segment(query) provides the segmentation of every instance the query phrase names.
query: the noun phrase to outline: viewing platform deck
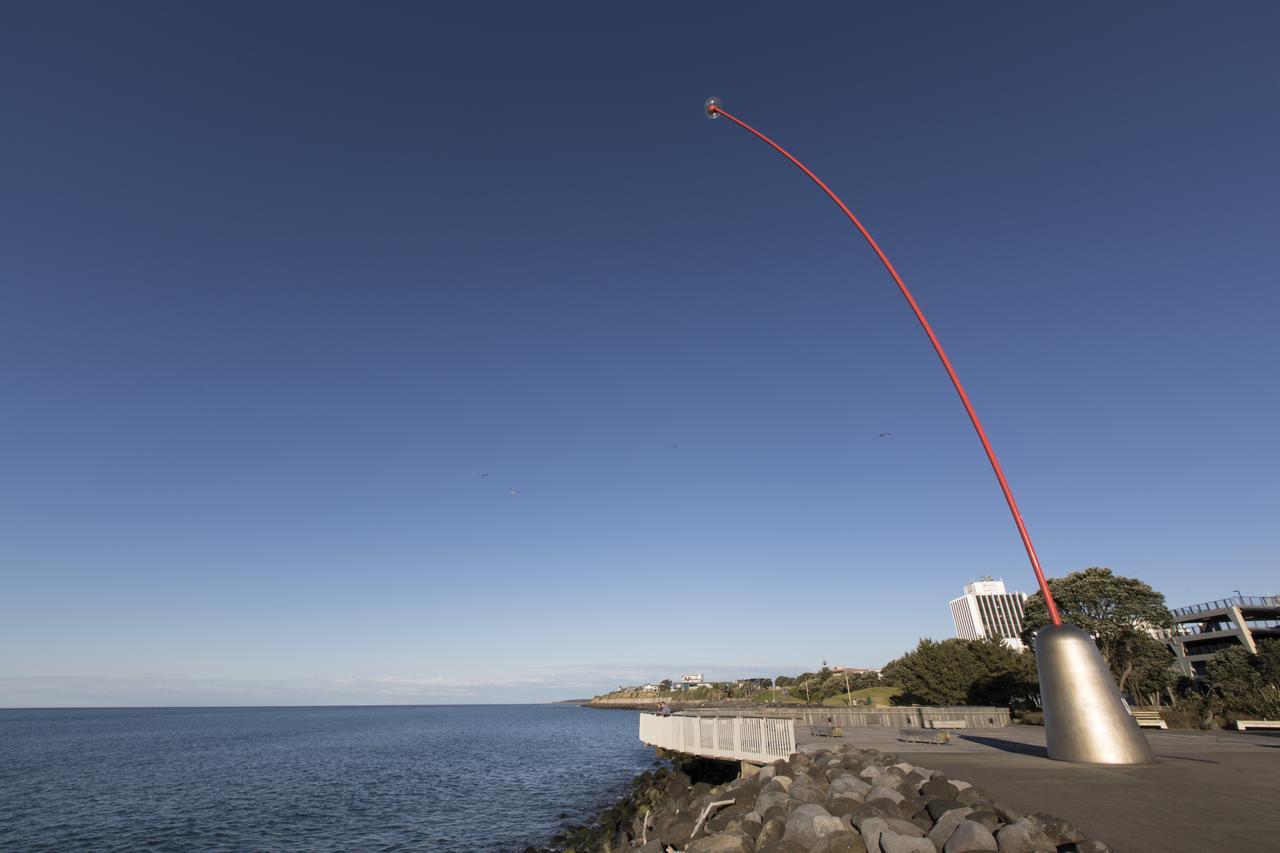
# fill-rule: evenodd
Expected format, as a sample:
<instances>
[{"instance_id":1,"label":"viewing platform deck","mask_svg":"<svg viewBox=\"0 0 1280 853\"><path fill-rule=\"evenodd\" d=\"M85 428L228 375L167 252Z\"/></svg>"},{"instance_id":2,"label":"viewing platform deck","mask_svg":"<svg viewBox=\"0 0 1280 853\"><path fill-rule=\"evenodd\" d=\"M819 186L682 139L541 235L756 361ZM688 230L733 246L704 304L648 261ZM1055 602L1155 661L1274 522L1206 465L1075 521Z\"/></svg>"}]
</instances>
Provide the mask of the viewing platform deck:
<instances>
[{"instance_id":1,"label":"viewing platform deck","mask_svg":"<svg viewBox=\"0 0 1280 853\"><path fill-rule=\"evenodd\" d=\"M823 738L812 733L814 728L879 728L895 732L902 728L925 728L991 729L1009 726L1008 709L979 707L856 708L806 708L776 709L755 713L726 709L687 711L669 716L643 712L639 719L639 735L643 743L663 749L702 757L762 764L786 758L803 747L806 741L820 742Z\"/></svg>"},{"instance_id":2,"label":"viewing platform deck","mask_svg":"<svg viewBox=\"0 0 1280 853\"><path fill-rule=\"evenodd\" d=\"M642 713L639 720L639 733L641 742L663 749L702 757L762 764L789 757L797 750L795 720L764 717L692 715L665 715Z\"/></svg>"}]
</instances>

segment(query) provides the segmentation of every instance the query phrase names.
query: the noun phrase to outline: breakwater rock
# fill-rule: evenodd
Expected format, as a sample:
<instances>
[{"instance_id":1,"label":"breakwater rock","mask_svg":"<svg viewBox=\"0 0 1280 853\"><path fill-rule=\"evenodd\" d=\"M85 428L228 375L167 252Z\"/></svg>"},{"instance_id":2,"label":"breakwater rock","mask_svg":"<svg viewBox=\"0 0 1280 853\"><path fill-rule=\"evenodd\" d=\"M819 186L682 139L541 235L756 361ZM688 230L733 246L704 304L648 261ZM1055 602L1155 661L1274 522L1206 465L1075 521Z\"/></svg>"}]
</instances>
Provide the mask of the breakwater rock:
<instances>
[{"instance_id":1,"label":"breakwater rock","mask_svg":"<svg viewBox=\"0 0 1280 853\"><path fill-rule=\"evenodd\" d=\"M792 756L759 769L752 768L726 781L698 781L681 770L664 768L635 778L632 793L603 814L595 826L571 830L553 849L576 853L617 853L634 850L644 853L968 853L1107 853L1111 849L1101 841L1086 838L1072 823L1046 814L1024 815L996 802L979 787L897 759L895 755L843 745L839 749Z\"/></svg>"}]
</instances>

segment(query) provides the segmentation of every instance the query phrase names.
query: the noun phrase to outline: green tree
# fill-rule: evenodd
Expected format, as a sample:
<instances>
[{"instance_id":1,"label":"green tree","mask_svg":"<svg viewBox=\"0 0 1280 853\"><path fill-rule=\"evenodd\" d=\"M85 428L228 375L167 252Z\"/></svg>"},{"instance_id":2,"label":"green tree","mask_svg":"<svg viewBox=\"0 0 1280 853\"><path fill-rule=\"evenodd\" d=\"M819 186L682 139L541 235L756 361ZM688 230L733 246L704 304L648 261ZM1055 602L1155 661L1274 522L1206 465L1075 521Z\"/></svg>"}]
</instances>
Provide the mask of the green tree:
<instances>
[{"instance_id":1,"label":"green tree","mask_svg":"<svg viewBox=\"0 0 1280 853\"><path fill-rule=\"evenodd\" d=\"M1280 719L1280 686L1277 682L1277 670L1280 666L1280 640L1262 640L1258 646L1258 654L1252 654L1243 646L1232 647L1218 654L1207 666L1205 681L1208 691L1208 701L1216 708L1252 718L1269 719Z\"/></svg>"},{"instance_id":2,"label":"green tree","mask_svg":"<svg viewBox=\"0 0 1280 853\"><path fill-rule=\"evenodd\" d=\"M1049 579L1048 584L1063 621L1079 627L1093 636L1121 691L1125 691L1138 663L1149 651L1150 629L1168 628L1173 623L1163 595L1141 580L1113 574L1110 568L1091 567L1061 578ZM1050 622L1042 594L1036 591L1025 603L1023 640L1029 644L1033 643L1034 633Z\"/></svg>"},{"instance_id":3,"label":"green tree","mask_svg":"<svg viewBox=\"0 0 1280 853\"><path fill-rule=\"evenodd\" d=\"M847 673L850 691L855 691L880 685L880 678L874 673ZM841 692L843 692L843 683L841 686Z\"/></svg>"},{"instance_id":4,"label":"green tree","mask_svg":"<svg viewBox=\"0 0 1280 853\"><path fill-rule=\"evenodd\" d=\"M1280 689L1272 685L1267 685L1236 697L1228 705L1231 709L1246 715L1250 718L1271 720L1280 719Z\"/></svg>"},{"instance_id":5,"label":"green tree","mask_svg":"<svg viewBox=\"0 0 1280 853\"><path fill-rule=\"evenodd\" d=\"M1172 697L1172 688L1178 681L1178 675L1172 667L1175 657L1167 645L1144 632L1135 632L1136 636L1132 638L1128 646L1132 652L1132 673L1128 681L1129 688L1134 695L1153 705L1159 705L1161 694L1167 692Z\"/></svg>"},{"instance_id":6,"label":"green tree","mask_svg":"<svg viewBox=\"0 0 1280 853\"><path fill-rule=\"evenodd\" d=\"M883 681L902 687L903 693L894 701L942 705L981 704L1000 705L1020 705L1034 703L1038 691L1033 658L1029 653L1019 654L995 639L973 640L951 639L939 642L922 638L916 649L889 663L882 671Z\"/></svg>"},{"instance_id":7,"label":"green tree","mask_svg":"<svg viewBox=\"0 0 1280 853\"><path fill-rule=\"evenodd\" d=\"M1255 665L1264 682L1274 687L1280 688L1280 639L1266 638L1258 641L1258 653L1255 661Z\"/></svg>"},{"instance_id":8,"label":"green tree","mask_svg":"<svg viewBox=\"0 0 1280 853\"><path fill-rule=\"evenodd\" d=\"M843 694L845 691L843 675L832 673L823 680L820 687L821 698L824 700L828 698Z\"/></svg>"},{"instance_id":9,"label":"green tree","mask_svg":"<svg viewBox=\"0 0 1280 853\"><path fill-rule=\"evenodd\" d=\"M1264 680L1256 667L1255 657L1244 646L1234 646L1219 653L1207 664L1205 680L1208 686L1223 696L1246 693L1264 686Z\"/></svg>"}]
</instances>

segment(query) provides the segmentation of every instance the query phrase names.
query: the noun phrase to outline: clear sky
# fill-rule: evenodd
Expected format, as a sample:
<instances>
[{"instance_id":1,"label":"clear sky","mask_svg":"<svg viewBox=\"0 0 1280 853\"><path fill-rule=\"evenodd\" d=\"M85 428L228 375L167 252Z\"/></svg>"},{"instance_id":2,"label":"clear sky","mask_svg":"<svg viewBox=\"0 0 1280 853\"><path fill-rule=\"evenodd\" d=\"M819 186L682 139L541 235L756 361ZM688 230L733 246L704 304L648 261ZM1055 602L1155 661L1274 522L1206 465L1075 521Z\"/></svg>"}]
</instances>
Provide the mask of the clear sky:
<instances>
[{"instance_id":1,"label":"clear sky","mask_svg":"<svg viewBox=\"0 0 1280 853\"><path fill-rule=\"evenodd\" d=\"M1280 338L1277 334L1280 16L1274 4L762 4L133 3L8 4L0 25L0 705L519 701L575 696L694 670L713 676L768 675L831 663L877 667L925 637L952 636L947 600L983 574L1030 592L1033 578L987 463L936 357L888 277L832 205L793 168L727 121L706 121L701 104L710 94L806 159L860 214L914 288L985 420L1051 576L1099 564L1152 583L1175 606L1232 594L1280 594Z\"/></svg>"}]
</instances>

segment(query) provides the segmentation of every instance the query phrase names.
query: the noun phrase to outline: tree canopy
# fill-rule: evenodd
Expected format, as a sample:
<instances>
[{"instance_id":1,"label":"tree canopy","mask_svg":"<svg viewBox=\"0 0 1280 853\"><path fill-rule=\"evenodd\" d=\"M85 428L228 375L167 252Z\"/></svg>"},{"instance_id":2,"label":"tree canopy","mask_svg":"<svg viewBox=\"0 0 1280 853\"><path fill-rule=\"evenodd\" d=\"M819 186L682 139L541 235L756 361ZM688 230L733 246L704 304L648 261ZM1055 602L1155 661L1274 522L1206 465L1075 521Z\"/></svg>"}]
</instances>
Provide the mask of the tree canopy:
<instances>
[{"instance_id":1,"label":"tree canopy","mask_svg":"<svg viewBox=\"0 0 1280 853\"><path fill-rule=\"evenodd\" d=\"M1220 652L1207 666L1205 682L1210 706L1235 712L1248 717L1264 719L1280 719L1280 639L1263 639L1258 642L1258 654L1252 654L1241 645Z\"/></svg>"},{"instance_id":2,"label":"tree canopy","mask_svg":"<svg viewBox=\"0 0 1280 853\"><path fill-rule=\"evenodd\" d=\"M1225 695L1243 693L1262 687L1265 682L1256 665L1258 659L1242 646L1234 646L1219 653L1206 666L1206 681L1207 685Z\"/></svg>"},{"instance_id":3,"label":"tree canopy","mask_svg":"<svg viewBox=\"0 0 1280 853\"><path fill-rule=\"evenodd\" d=\"M1280 687L1280 639L1264 638L1257 643L1258 653L1253 662L1264 682L1276 687Z\"/></svg>"},{"instance_id":4,"label":"tree canopy","mask_svg":"<svg viewBox=\"0 0 1280 853\"><path fill-rule=\"evenodd\" d=\"M1092 567L1047 581L1064 621L1081 628L1093 637L1123 692L1136 672L1141 670L1154 677L1155 671L1151 665L1155 652L1151 630L1170 627L1172 620L1163 595L1141 580L1113 574L1111 568ZM1024 641L1032 645L1035 632L1050 622L1042 594L1037 592L1027 598L1024 610Z\"/></svg>"},{"instance_id":5,"label":"tree canopy","mask_svg":"<svg viewBox=\"0 0 1280 853\"><path fill-rule=\"evenodd\" d=\"M914 650L891 662L882 671L883 680L901 687L903 692L897 701L937 705L955 705L970 704L1007 706L1038 704L1038 682L1033 655L1029 653L1018 653L996 639L971 640L949 639L940 642L924 638Z\"/></svg>"},{"instance_id":6,"label":"tree canopy","mask_svg":"<svg viewBox=\"0 0 1280 853\"><path fill-rule=\"evenodd\" d=\"M1174 654L1164 642L1144 633L1135 631L1131 637L1128 647L1130 654L1131 672L1124 685L1146 704L1157 704L1159 694L1172 688L1178 682L1178 673L1172 668L1175 658Z\"/></svg>"}]
</instances>

